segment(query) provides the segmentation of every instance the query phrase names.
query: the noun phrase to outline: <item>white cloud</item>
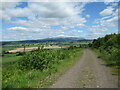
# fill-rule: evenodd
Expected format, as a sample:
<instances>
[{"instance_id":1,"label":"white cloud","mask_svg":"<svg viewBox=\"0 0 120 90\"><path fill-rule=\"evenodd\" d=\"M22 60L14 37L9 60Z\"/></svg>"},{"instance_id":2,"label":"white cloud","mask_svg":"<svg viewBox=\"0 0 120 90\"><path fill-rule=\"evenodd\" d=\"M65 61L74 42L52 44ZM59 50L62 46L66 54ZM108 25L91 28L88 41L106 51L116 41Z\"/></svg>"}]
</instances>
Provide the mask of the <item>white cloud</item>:
<instances>
[{"instance_id":1,"label":"white cloud","mask_svg":"<svg viewBox=\"0 0 120 90\"><path fill-rule=\"evenodd\" d=\"M14 2L22 2L26 0L1 0L2 3L7 2L11 2L9 3Z\"/></svg>"},{"instance_id":2,"label":"white cloud","mask_svg":"<svg viewBox=\"0 0 120 90\"><path fill-rule=\"evenodd\" d=\"M81 35L83 31L82 30L78 30L74 29L76 30L72 30L67 33L67 35L72 36L83 37Z\"/></svg>"},{"instance_id":3,"label":"white cloud","mask_svg":"<svg viewBox=\"0 0 120 90\"><path fill-rule=\"evenodd\" d=\"M102 10L107 12L105 13L107 14L103 14L106 16L101 17L103 18L97 19L96 18L95 23L99 25L101 26L99 27L107 27L105 28L117 27L118 23L118 9L113 8L111 7L107 7L112 9L110 11L108 15L108 12L106 11L107 9ZM113 10L114 10L114 11L113 12Z\"/></svg>"},{"instance_id":4,"label":"white cloud","mask_svg":"<svg viewBox=\"0 0 120 90\"><path fill-rule=\"evenodd\" d=\"M61 3L63 2L59 3L29 3L29 6L28 6L30 9L31 10L38 15L39 15L44 18L64 18L73 16L79 13L80 12L81 12L77 7L76 9L72 7L74 7L74 5L69 3L70 4L66 3Z\"/></svg>"},{"instance_id":5,"label":"white cloud","mask_svg":"<svg viewBox=\"0 0 120 90\"><path fill-rule=\"evenodd\" d=\"M99 35L104 35L104 33L96 32L92 34Z\"/></svg>"},{"instance_id":6,"label":"white cloud","mask_svg":"<svg viewBox=\"0 0 120 90\"><path fill-rule=\"evenodd\" d=\"M114 8L110 7L108 7L99 13L101 14L99 15L104 16L111 15L113 12Z\"/></svg>"},{"instance_id":7,"label":"white cloud","mask_svg":"<svg viewBox=\"0 0 120 90\"><path fill-rule=\"evenodd\" d=\"M65 35L59 34L61 35L57 35L57 37L65 37L67 35Z\"/></svg>"},{"instance_id":8,"label":"white cloud","mask_svg":"<svg viewBox=\"0 0 120 90\"><path fill-rule=\"evenodd\" d=\"M71 35L61 34L54 37L79 37L77 36Z\"/></svg>"},{"instance_id":9,"label":"white cloud","mask_svg":"<svg viewBox=\"0 0 120 90\"><path fill-rule=\"evenodd\" d=\"M30 20L29 21L23 20L13 21L18 24L19 24L20 21L20 24L23 24L27 26L41 26L39 25L44 26L47 24L48 25L61 25L61 24L70 26L71 24L74 25L78 24L83 26L86 21L86 19L81 16L82 13L84 9L82 8L86 5L81 3L82 4L76 5L79 3L67 3L63 2L62 4L62 2L58 3L41 3L43 2L39 3L38 2L36 3L28 3L28 7L22 8L13 8L19 3L14 3L14 5L10 4L10 6L8 9L9 3L8 4L7 2L8 6L4 5L4 2L3 5L5 9L3 10L2 11L2 16L3 14L2 18L6 20L9 20L9 22L12 17L26 17Z\"/></svg>"},{"instance_id":10,"label":"white cloud","mask_svg":"<svg viewBox=\"0 0 120 90\"><path fill-rule=\"evenodd\" d=\"M10 33L11 32L15 32L17 37L18 36L19 36L18 34L22 33L26 33L24 34L19 35L22 36L24 35L24 40L26 35L26 39L33 39L29 36L32 35L34 39L44 38L54 36L58 36L62 34L63 36L63 33L66 37L68 35L65 35L65 31L69 30L69 29L77 27L81 28L86 27L85 23L88 21L86 19L90 18L91 16L88 14L83 17L83 11L85 10L84 6L85 8L86 3L78 3L68 2L70 3L62 2L46 2L48 3L42 2L29 2L27 7L21 8L19 7L15 8L17 4L18 6L19 4L18 2L11 3L7 2L9 3L2 3L3 7L0 10L0 17L6 21L6 23L9 23L21 26L19 27L13 27L9 28ZM118 10L114 11L114 8L109 6L99 14L103 16L103 17L97 21L98 26L96 25L92 27L88 27L90 28L90 31L94 31L94 33L98 32L99 31L105 31L109 30L104 27L114 27L116 26L115 22L117 21L117 17L115 16L118 16L117 11ZM80 35L82 29L80 30L75 30L68 33L69 36L75 36ZM55 30L51 29L51 26L60 26L60 28L56 29ZM20 19L20 17L24 17L28 19ZM18 33L15 31L19 31ZM13 18L18 17L15 19ZM19 16L19 20L18 18Z\"/></svg>"},{"instance_id":11,"label":"white cloud","mask_svg":"<svg viewBox=\"0 0 120 90\"><path fill-rule=\"evenodd\" d=\"M82 31L77 31L80 32L84 32Z\"/></svg>"},{"instance_id":12,"label":"white cloud","mask_svg":"<svg viewBox=\"0 0 120 90\"><path fill-rule=\"evenodd\" d=\"M20 4L16 2L17 3L2 3L3 7L0 12L1 14L2 12L2 19L12 24L16 24L22 27L12 27L8 29L12 31L10 32L15 32L19 30L20 33L25 33L27 40L29 37L28 33L35 33L33 34L32 34L34 38L41 38L59 35L64 33L64 31L71 29L69 28L80 27L84 27L87 21L83 16L82 18L82 13L84 10L84 5L85 7L86 3L76 3L70 2L72 3L60 2L61 3L50 2L44 3L46 2L29 2L27 7L21 8L19 7L15 8L17 4L18 5ZM60 26L60 28L55 30L51 29L51 26ZM25 17L29 20L23 19L17 19L11 20L16 17ZM26 32L27 30L27 34ZM5 4L7 5L4 5Z\"/></svg>"},{"instance_id":13,"label":"white cloud","mask_svg":"<svg viewBox=\"0 0 120 90\"><path fill-rule=\"evenodd\" d=\"M28 27L28 31L33 32L40 32L44 34L54 35L65 31L66 30L76 27L76 26L83 27L85 26L86 19L83 16L82 18L82 13L84 10L85 3L67 3L63 2L57 3L37 3L39 2L35 3L31 2L29 4L28 2L28 7L22 8L12 8L16 6L14 5L13 7L5 8L3 12L5 16L3 16L3 19L8 20L10 21L12 17L26 17L30 20L20 20L20 19L13 21L11 21L11 23L19 25L26 27ZM59 25L62 27L56 31L51 29L51 26L56 26L54 25Z\"/></svg>"},{"instance_id":14,"label":"white cloud","mask_svg":"<svg viewBox=\"0 0 120 90\"><path fill-rule=\"evenodd\" d=\"M8 30L27 30L27 28L23 27L10 27L12 28L8 28Z\"/></svg>"},{"instance_id":15,"label":"white cloud","mask_svg":"<svg viewBox=\"0 0 120 90\"><path fill-rule=\"evenodd\" d=\"M20 1L24 1L35 2L118 2L120 0L98 0L100 1L96 0L19 0ZM18 0L1 0L1 2L17 2L19 1Z\"/></svg>"},{"instance_id":16,"label":"white cloud","mask_svg":"<svg viewBox=\"0 0 120 90\"><path fill-rule=\"evenodd\" d=\"M94 33L102 31L108 31L108 29L107 28L100 25L94 25L90 27L89 26L89 31L92 33Z\"/></svg>"},{"instance_id":17,"label":"white cloud","mask_svg":"<svg viewBox=\"0 0 120 90\"><path fill-rule=\"evenodd\" d=\"M100 15L104 16L103 17L99 19L96 19L94 23L97 24L90 27L89 28L90 33L98 37L99 36L104 36L105 34L116 33L116 30L118 28L115 27L118 27L118 9L113 8L113 6L108 6L106 10L105 8L101 13L100 11ZM113 28L117 28L116 29L115 29ZM112 27L112 31L111 29Z\"/></svg>"},{"instance_id":18,"label":"white cloud","mask_svg":"<svg viewBox=\"0 0 120 90\"><path fill-rule=\"evenodd\" d=\"M85 16L88 18L92 17L88 14Z\"/></svg>"}]
</instances>

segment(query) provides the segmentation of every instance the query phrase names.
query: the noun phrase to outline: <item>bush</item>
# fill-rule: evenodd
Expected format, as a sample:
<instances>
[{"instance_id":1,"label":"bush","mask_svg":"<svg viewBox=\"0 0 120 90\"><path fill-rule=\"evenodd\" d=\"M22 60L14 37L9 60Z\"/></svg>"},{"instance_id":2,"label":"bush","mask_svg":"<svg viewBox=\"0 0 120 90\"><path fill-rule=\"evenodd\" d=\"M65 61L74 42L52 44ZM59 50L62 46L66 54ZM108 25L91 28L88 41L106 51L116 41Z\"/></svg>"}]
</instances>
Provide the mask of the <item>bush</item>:
<instances>
[{"instance_id":1,"label":"bush","mask_svg":"<svg viewBox=\"0 0 120 90\"><path fill-rule=\"evenodd\" d=\"M24 55L24 52L19 52L15 55L17 56L21 56Z\"/></svg>"},{"instance_id":2,"label":"bush","mask_svg":"<svg viewBox=\"0 0 120 90\"><path fill-rule=\"evenodd\" d=\"M44 49L32 51L30 52L26 52L26 53L18 63L19 64L19 68L22 69L32 70L33 69L38 69L42 71L45 69L48 69L53 68L52 65L57 63L58 64L62 61L60 60L64 60L66 58L70 58L70 57L75 55L75 51L72 46L72 49L71 47L68 49L54 50L50 50Z\"/></svg>"},{"instance_id":3,"label":"bush","mask_svg":"<svg viewBox=\"0 0 120 90\"><path fill-rule=\"evenodd\" d=\"M99 38L93 41L92 46L94 48L98 49L101 54L101 56L100 57L106 61L108 65L117 66L119 66L120 64L120 59L119 61L120 57L120 52L119 48L120 46L119 45L120 41L119 43L120 35L120 34L112 34L110 35L106 35L105 37Z\"/></svg>"}]
</instances>

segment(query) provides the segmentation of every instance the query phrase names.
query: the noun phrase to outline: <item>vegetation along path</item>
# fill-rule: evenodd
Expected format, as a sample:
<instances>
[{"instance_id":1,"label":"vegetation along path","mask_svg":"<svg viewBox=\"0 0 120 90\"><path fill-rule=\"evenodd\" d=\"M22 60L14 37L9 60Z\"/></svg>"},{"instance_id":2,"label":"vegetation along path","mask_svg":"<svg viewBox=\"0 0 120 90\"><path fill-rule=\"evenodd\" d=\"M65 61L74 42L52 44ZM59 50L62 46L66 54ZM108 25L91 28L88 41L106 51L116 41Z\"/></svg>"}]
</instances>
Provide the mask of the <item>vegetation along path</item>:
<instances>
[{"instance_id":1,"label":"vegetation along path","mask_svg":"<svg viewBox=\"0 0 120 90\"><path fill-rule=\"evenodd\" d=\"M86 49L84 50L83 51L83 55L81 59L82 60L79 60L76 64L76 65L71 68L63 75L58 79L58 81L54 82L56 83L52 85L51 88L117 88L118 86L118 78L117 76L113 76L106 67L106 66L102 64L95 54L91 50L87 49Z\"/></svg>"}]
</instances>

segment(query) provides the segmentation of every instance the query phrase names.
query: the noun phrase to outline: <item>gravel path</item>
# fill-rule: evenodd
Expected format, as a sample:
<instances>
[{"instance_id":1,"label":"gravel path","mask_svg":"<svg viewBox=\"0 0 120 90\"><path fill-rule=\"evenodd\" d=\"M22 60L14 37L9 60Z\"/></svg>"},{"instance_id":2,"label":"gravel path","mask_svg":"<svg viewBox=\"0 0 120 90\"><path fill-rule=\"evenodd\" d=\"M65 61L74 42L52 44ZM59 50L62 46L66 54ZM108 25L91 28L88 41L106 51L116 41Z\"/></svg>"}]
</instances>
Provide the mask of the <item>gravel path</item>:
<instances>
[{"instance_id":1,"label":"gravel path","mask_svg":"<svg viewBox=\"0 0 120 90\"><path fill-rule=\"evenodd\" d=\"M118 78L117 76L113 76L106 67L106 66L102 64L95 54L91 50L87 49L86 49L84 50L83 51L83 55L81 59L72 67L63 75L58 79L59 80L54 83L56 84L54 84L49 88L117 88L118 86Z\"/></svg>"}]
</instances>

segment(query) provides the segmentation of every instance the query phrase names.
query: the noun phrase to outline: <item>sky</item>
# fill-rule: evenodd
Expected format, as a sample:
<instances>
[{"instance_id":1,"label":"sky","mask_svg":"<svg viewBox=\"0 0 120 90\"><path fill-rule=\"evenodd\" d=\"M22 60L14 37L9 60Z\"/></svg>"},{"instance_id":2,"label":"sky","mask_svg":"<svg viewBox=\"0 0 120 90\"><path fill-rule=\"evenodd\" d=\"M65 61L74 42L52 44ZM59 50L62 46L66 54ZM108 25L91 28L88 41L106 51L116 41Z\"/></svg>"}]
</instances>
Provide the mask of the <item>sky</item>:
<instances>
[{"instance_id":1,"label":"sky","mask_svg":"<svg viewBox=\"0 0 120 90\"><path fill-rule=\"evenodd\" d=\"M10 41L29 40L33 40L46 38L57 37L81 37L87 39L94 39L105 36L106 34L117 33L118 33L118 13L119 9L118 6L118 2L1 2L0 5L3 7L0 7L0 20L2 24L2 25L0 29L2 36L1 40L4 41Z\"/></svg>"}]
</instances>

